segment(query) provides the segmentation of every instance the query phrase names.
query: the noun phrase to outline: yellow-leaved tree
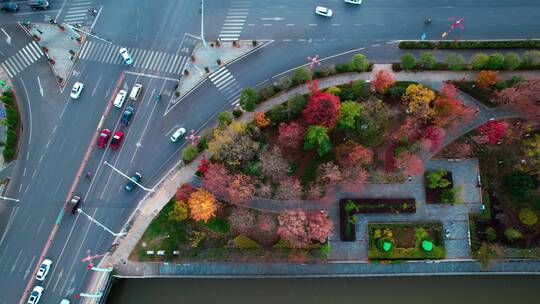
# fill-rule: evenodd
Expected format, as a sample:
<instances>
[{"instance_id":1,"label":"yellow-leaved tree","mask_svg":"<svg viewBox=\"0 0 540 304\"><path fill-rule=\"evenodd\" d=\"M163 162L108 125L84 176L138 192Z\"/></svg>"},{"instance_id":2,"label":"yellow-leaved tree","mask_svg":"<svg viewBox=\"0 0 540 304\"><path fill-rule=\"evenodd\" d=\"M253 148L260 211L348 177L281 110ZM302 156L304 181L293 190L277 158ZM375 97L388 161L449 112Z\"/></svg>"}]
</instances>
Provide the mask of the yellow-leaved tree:
<instances>
[{"instance_id":1,"label":"yellow-leaved tree","mask_svg":"<svg viewBox=\"0 0 540 304\"><path fill-rule=\"evenodd\" d=\"M407 103L408 112L412 114L417 118L424 121L428 121L434 114L434 110L431 106L431 102L436 98L435 92L428 88L420 84L412 84L407 87L405 94L402 96L402 100Z\"/></svg>"},{"instance_id":2,"label":"yellow-leaved tree","mask_svg":"<svg viewBox=\"0 0 540 304\"><path fill-rule=\"evenodd\" d=\"M202 221L206 222L215 215L217 208L217 202L215 197L209 192L201 188L192 193L189 198L188 203L191 213L191 218L197 221L203 220Z\"/></svg>"},{"instance_id":3,"label":"yellow-leaved tree","mask_svg":"<svg viewBox=\"0 0 540 304\"><path fill-rule=\"evenodd\" d=\"M179 200L174 202L173 208L168 214L168 219L171 221L182 221L188 218L189 216L189 209L187 205L184 201Z\"/></svg>"}]
</instances>

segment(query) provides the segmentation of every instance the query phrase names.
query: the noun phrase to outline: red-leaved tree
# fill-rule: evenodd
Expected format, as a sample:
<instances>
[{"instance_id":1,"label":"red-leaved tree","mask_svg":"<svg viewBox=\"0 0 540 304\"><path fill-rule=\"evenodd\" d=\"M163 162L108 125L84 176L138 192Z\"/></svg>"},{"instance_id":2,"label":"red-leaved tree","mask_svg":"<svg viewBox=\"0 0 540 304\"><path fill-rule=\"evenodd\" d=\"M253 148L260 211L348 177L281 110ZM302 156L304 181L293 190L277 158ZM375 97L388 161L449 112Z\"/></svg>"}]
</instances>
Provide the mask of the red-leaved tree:
<instances>
[{"instance_id":1,"label":"red-leaved tree","mask_svg":"<svg viewBox=\"0 0 540 304\"><path fill-rule=\"evenodd\" d=\"M477 131L479 131L484 141L490 144L497 144L505 135L508 128L508 123L505 121L499 121L493 120L495 121L490 121L483 125L477 128Z\"/></svg>"},{"instance_id":2,"label":"red-leaved tree","mask_svg":"<svg viewBox=\"0 0 540 304\"><path fill-rule=\"evenodd\" d=\"M189 197L195 190L195 188L188 183L184 183L176 190L175 197L176 201L180 201L187 202L189 198Z\"/></svg>"},{"instance_id":3,"label":"red-leaved tree","mask_svg":"<svg viewBox=\"0 0 540 304\"><path fill-rule=\"evenodd\" d=\"M285 201L290 200L295 200L300 199L302 192L302 187L299 180L296 178L291 176L287 176L279 180L279 185L276 191L276 199Z\"/></svg>"},{"instance_id":4,"label":"red-leaved tree","mask_svg":"<svg viewBox=\"0 0 540 304\"><path fill-rule=\"evenodd\" d=\"M363 166L372 164L373 160L373 151L353 141L348 141L336 147L336 157L339 164L345 167L358 165Z\"/></svg>"},{"instance_id":5,"label":"red-leaved tree","mask_svg":"<svg viewBox=\"0 0 540 304\"><path fill-rule=\"evenodd\" d=\"M414 154L404 151L394 160L395 166L398 170L402 171L404 174L412 176L419 175L424 172L424 168L423 163L421 159L418 155Z\"/></svg>"},{"instance_id":6,"label":"red-leaved tree","mask_svg":"<svg viewBox=\"0 0 540 304\"><path fill-rule=\"evenodd\" d=\"M298 248L304 247L308 244L310 240L309 235L307 229L308 224L308 220L307 216L305 212L301 210L284 210L278 217L278 229L277 231L281 238L289 242L293 247Z\"/></svg>"},{"instance_id":7,"label":"red-leaved tree","mask_svg":"<svg viewBox=\"0 0 540 304\"><path fill-rule=\"evenodd\" d=\"M381 70L377 72L377 73L371 81L370 84L372 89L377 91L378 93L383 94L387 88L391 86L395 83L395 79L394 75L390 72L385 70Z\"/></svg>"},{"instance_id":8,"label":"red-leaved tree","mask_svg":"<svg viewBox=\"0 0 540 304\"><path fill-rule=\"evenodd\" d=\"M316 92L310 96L309 100L304 109L302 113L305 120L311 125L320 125L325 126L331 129L335 126L339 118L340 106L340 101L338 96L329 93L321 92Z\"/></svg>"},{"instance_id":9,"label":"red-leaved tree","mask_svg":"<svg viewBox=\"0 0 540 304\"><path fill-rule=\"evenodd\" d=\"M523 114L529 117L533 117L540 116L540 78L534 78L519 83L509 88L503 90L497 94L497 100L502 103L516 108L523 112Z\"/></svg>"},{"instance_id":10,"label":"red-leaved tree","mask_svg":"<svg viewBox=\"0 0 540 304\"><path fill-rule=\"evenodd\" d=\"M284 122L279 124L278 129L279 133L278 140L281 146L289 148L298 148L303 141L306 130L303 126L295 122L286 123Z\"/></svg>"},{"instance_id":11,"label":"red-leaved tree","mask_svg":"<svg viewBox=\"0 0 540 304\"><path fill-rule=\"evenodd\" d=\"M321 243L325 243L332 234L333 224L331 220L328 217L327 213L322 210L318 210L320 211L315 211L308 214L308 234L310 239L315 240Z\"/></svg>"},{"instance_id":12,"label":"red-leaved tree","mask_svg":"<svg viewBox=\"0 0 540 304\"><path fill-rule=\"evenodd\" d=\"M229 222L232 229L234 231L241 234L248 235L252 231L257 222L256 214L249 209L240 207L234 207L229 217Z\"/></svg>"},{"instance_id":13,"label":"red-leaved tree","mask_svg":"<svg viewBox=\"0 0 540 304\"><path fill-rule=\"evenodd\" d=\"M473 108L465 106L461 100L457 96L457 89L452 83L443 83L439 96L435 99L433 103L435 114L433 115L432 122L437 126L445 128L452 129L459 125L468 123L473 119L475 112Z\"/></svg>"},{"instance_id":14,"label":"red-leaved tree","mask_svg":"<svg viewBox=\"0 0 540 304\"><path fill-rule=\"evenodd\" d=\"M268 149L264 151L260 154L261 168L264 175L269 177L273 179L274 181L278 181L282 178L286 176L289 170L289 166L288 162L284 159L280 150L278 147L274 146L273 148Z\"/></svg>"},{"instance_id":15,"label":"red-leaved tree","mask_svg":"<svg viewBox=\"0 0 540 304\"><path fill-rule=\"evenodd\" d=\"M446 133L444 129L440 127L436 126L428 126L425 130L425 131L423 135L422 142L423 146L431 152L434 152L441 148L444 142L445 137Z\"/></svg>"},{"instance_id":16,"label":"red-leaved tree","mask_svg":"<svg viewBox=\"0 0 540 304\"><path fill-rule=\"evenodd\" d=\"M352 166L348 167L343 172L343 180L341 184L342 188L346 191L356 193L362 192L365 184L369 175L367 171L363 167L359 165Z\"/></svg>"},{"instance_id":17,"label":"red-leaved tree","mask_svg":"<svg viewBox=\"0 0 540 304\"><path fill-rule=\"evenodd\" d=\"M202 158L197 168L197 171L202 175L200 176L204 176L205 172L208 170L208 167L210 163L206 158Z\"/></svg>"},{"instance_id":18,"label":"red-leaved tree","mask_svg":"<svg viewBox=\"0 0 540 304\"><path fill-rule=\"evenodd\" d=\"M228 188L228 192L230 199L232 203L237 203L241 204L246 202L252 199L254 195L256 190L255 186L251 177L241 173L233 176L232 180L229 183Z\"/></svg>"},{"instance_id":19,"label":"red-leaved tree","mask_svg":"<svg viewBox=\"0 0 540 304\"><path fill-rule=\"evenodd\" d=\"M216 195L223 196L227 193L228 187L228 183L230 179L230 174L223 164L217 163L210 163L206 172L203 178L203 187L207 190L215 194Z\"/></svg>"}]
</instances>

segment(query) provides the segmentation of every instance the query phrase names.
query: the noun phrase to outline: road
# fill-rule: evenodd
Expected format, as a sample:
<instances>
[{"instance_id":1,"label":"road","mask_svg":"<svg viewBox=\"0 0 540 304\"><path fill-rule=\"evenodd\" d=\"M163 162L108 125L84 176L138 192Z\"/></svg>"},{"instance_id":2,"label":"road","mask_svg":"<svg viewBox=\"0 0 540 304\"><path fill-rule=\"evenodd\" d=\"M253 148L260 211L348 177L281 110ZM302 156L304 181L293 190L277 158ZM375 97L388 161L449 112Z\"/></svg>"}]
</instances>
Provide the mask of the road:
<instances>
[{"instance_id":1,"label":"road","mask_svg":"<svg viewBox=\"0 0 540 304\"><path fill-rule=\"evenodd\" d=\"M220 111L233 108L237 104L238 88L272 83L283 73L307 62L305 57L318 54L323 58L331 56L324 64L339 62L360 51L377 61L394 60L401 54L393 43L396 39L415 38L423 31L434 37L450 27L450 17L465 17L465 29L452 31L451 38L532 38L540 23L540 4L523 0L512 2L483 0L474 2L460 1L367 1L359 8L337 1L298 1L294 3L285 0L241 1L205 0L205 36L209 41L219 38L274 39L272 44L227 67L233 79L227 83L207 81L176 105L169 104L176 81L200 32L198 1L115 1L51 0L51 9L41 12L30 12L27 7L1 20L0 24L12 37L11 45L4 41L0 42L1 58L13 56L31 42L14 22L28 20L41 23L48 15L60 22L81 22L93 27L93 32L111 40L112 45L90 38L83 49L66 88L81 80L86 86L79 100L70 101L67 90L60 92L43 57L34 60L12 78L23 114L24 130L18 159L11 167L10 184L5 195L20 198L20 203L5 202L0 215L2 234L0 241L0 303L17 303L27 286L33 286L32 274L45 247L54 264L44 284L45 292L41 303L58 303L63 296L74 300L74 295L84 291L89 272L82 260L88 253L101 254L109 250L113 237L83 216L67 214L58 219L64 203L73 193L83 197L82 209L113 231L119 231L145 192L140 188L128 194L123 190L126 180L105 164L104 160L129 175L137 171L143 174L142 184L150 188L180 159L180 152L185 142L172 144L167 137L178 127L197 130L209 125ZM119 122L122 110L109 106L117 89L130 89L136 82L144 86L143 92L134 105L136 113L130 126L122 127ZM93 139L97 135L100 121L110 130L123 130L125 139L118 151L96 149ZM121 46L127 46L135 59L134 67L124 66L114 50ZM330 19L315 16L312 11L316 3L334 8L334 17ZM427 15L433 18L433 24L426 28L422 22ZM94 17L85 12L89 8L99 9L98 17ZM81 177L87 171L93 172L91 181ZM154 97L160 91L163 99L157 103ZM54 238L49 238L55 228Z\"/></svg>"}]
</instances>

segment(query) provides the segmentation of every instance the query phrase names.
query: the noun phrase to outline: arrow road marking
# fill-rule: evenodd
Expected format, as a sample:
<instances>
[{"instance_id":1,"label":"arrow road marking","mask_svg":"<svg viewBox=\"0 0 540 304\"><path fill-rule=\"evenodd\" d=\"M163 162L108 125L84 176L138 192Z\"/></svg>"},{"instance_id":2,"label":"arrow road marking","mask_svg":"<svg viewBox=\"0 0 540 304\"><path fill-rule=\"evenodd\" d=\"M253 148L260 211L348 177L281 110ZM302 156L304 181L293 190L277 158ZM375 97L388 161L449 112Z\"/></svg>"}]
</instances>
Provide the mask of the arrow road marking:
<instances>
[{"instance_id":1,"label":"arrow road marking","mask_svg":"<svg viewBox=\"0 0 540 304\"><path fill-rule=\"evenodd\" d=\"M10 46L11 44L11 36L2 28L0 28L0 29L6 36L6 41Z\"/></svg>"}]
</instances>

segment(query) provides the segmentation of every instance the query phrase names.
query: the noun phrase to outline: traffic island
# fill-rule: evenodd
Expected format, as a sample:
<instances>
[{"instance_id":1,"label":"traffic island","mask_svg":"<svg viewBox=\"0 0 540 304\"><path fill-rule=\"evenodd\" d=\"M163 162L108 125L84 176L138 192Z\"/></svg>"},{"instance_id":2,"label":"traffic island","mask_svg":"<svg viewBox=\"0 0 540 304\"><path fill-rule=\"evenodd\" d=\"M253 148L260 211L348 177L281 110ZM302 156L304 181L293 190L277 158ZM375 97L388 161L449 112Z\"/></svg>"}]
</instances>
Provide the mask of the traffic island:
<instances>
[{"instance_id":1,"label":"traffic island","mask_svg":"<svg viewBox=\"0 0 540 304\"><path fill-rule=\"evenodd\" d=\"M47 23L35 23L23 22L19 24L38 44L47 57L48 62L55 76L59 86L63 88L69 77L73 69L77 57L86 38L85 35L61 24ZM84 27L80 28L86 31Z\"/></svg>"},{"instance_id":2,"label":"traffic island","mask_svg":"<svg viewBox=\"0 0 540 304\"><path fill-rule=\"evenodd\" d=\"M273 40L238 40L240 41L226 42L215 41L213 42L206 42L206 47L200 40L195 46L188 62L184 68L178 88L175 94L175 102L177 102L187 95L200 85L207 78L214 74L223 67L234 62L271 43Z\"/></svg>"}]
</instances>

